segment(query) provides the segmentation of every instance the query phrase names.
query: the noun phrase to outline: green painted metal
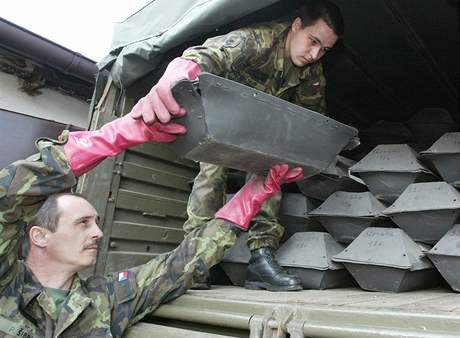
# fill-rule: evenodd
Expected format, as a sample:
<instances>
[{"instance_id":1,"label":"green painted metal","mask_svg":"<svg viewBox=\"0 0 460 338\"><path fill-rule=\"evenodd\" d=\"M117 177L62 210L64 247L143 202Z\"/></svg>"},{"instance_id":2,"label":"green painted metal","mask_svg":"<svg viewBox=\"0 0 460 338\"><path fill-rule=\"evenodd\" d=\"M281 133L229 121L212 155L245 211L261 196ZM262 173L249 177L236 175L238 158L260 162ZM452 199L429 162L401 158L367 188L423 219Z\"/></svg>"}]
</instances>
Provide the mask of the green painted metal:
<instances>
[{"instance_id":1,"label":"green painted metal","mask_svg":"<svg viewBox=\"0 0 460 338\"><path fill-rule=\"evenodd\" d=\"M139 323L127 331L124 336L126 338L135 338L139 337L146 338L182 338L186 337L189 338L223 338L228 336L213 334L202 332L198 332L190 330L177 328L147 323Z\"/></svg>"},{"instance_id":2,"label":"green painted metal","mask_svg":"<svg viewBox=\"0 0 460 338\"><path fill-rule=\"evenodd\" d=\"M260 313L261 308L257 312L253 304L240 304L229 301L209 300L203 301L182 296L177 300L167 304L163 305L154 312L153 317L173 319L188 322L198 323L216 326L227 327L237 329L249 329L249 323L254 312Z\"/></svg>"},{"instance_id":3,"label":"green painted metal","mask_svg":"<svg viewBox=\"0 0 460 338\"><path fill-rule=\"evenodd\" d=\"M148 238L158 238L162 242L173 243L177 244L181 242L184 237L184 231L177 229L172 229L167 227L159 226L144 225L140 224L123 222L116 221L113 226L111 236L113 239L120 238L118 239L137 240L142 241Z\"/></svg>"},{"instance_id":4,"label":"green painted metal","mask_svg":"<svg viewBox=\"0 0 460 338\"><path fill-rule=\"evenodd\" d=\"M140 153L144 155L150 156L172 162L194 169L198 169L198 164L192 161L183 159L179 159L175 153L167 146L169 145L155 143L147 143L131 148L131 151Z\"/></svg>"},{"instance_id":5,"label":"green painted metal","mask_svg":"<svg viewBox=\"0 0 460 338\"><path fill-rule=\"evenodd\" d=\"M308 297L302 302L298 301L310 293L306 290L298 294L298 300L292 297L283 302L264 301L265 292L258 292L260 297L255 296L256 292L245 300L234 300L224 289L221 293L222 298L215 298L220 291L213 291L213 298L203 296L205 292L185 295L170 303L162 306L153 314L154 317L172 319L190 322L196 322L209 325L250 330L255 330L257 322L265 322L267 329L282 330L293 338L311 337L316 338L346 338L375 337L448 338L459 337L460 327L460 311L441 311L428 302L425 312L421 309L397 308L398 294L394 299L393 303L394 308L388 307L370 309L367 307L359 308L358 302L354 307L343 306L344 295L353 297L353 291L339 291L325 292L323 297L337 297L343 300L334 305L320 305L308 304ZM371 301L376 293L362 292L361 296ZM414 297L414 302L418 298L423 297L423 292L418 292ZM251 337L257 337L251 331ZM282 294L279 299L283 299Z\"/></svg>"},{"instance_id":6,"label":"green painted metal","mask_svg":"<svg viewBox=\"0 0 460 338\"><path fill-rule=\"evenodd\" d=\"M131 178L145 182L150 183L156 184L169 187L178 189L186 192L190 192L191 188L189 183L190 179L189 178L167 173L163 171L145 167L138 164L128 162L124 162L123 166L121 170L121 176Z\"/></svg>"},{"instance_id":7,"label":"green painted metal","mask_svg":"<svg viewBox=\"0 0 460 338\"><path fill-rule=\"evenodd\" d=\"M121 190L120 189L116 203L117 207L131 210L135 210L145 214L146 215L150 215L162 217L172 216L182 218L186 218L186 201L181 201L161 196L149 195L144 194L133 191Z\"/></svg>"},{"instance_id":8,"label":"green painted metal","mask_svg":"<svg viewBox=\"0 0 460 338\"><path fill-rule=\"evenodd\" d=\"M196 175L197 170L193 169L189 167L180 165L172 161L163 160L163 159L144 154L135 151L127 150L125 160L127 162L133 163L165 172L172 174L189 178L192 181Z\"/></svg>"}]
</instances>

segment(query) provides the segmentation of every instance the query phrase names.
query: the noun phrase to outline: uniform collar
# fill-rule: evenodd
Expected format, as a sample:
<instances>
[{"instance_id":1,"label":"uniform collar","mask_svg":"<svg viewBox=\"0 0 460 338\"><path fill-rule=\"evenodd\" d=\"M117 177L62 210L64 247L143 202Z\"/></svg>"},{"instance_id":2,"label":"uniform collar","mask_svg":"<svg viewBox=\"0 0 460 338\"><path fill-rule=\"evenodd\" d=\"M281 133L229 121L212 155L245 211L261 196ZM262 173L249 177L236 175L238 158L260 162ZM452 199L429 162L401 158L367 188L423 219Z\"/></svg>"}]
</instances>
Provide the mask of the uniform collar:
<instances>
[{"instance_id":1,"label":"uniform collar","mask_svg":"<svg viewBox=\"0 0 460 338\"><path fill-rule=\"evenodd\" d=\"M24 311L34 299L37 299L40 305L51 317L55 319L59 316L55 331L57 336L70 326L85 309L92 303L92 299L88 297L86 289L78 275L75 275L70 288L68 298L66 302L67 306L62 310L60 314L54 313L55 308L53 304L49 304L49 297L44 293L44 288L33 273L22 260L20 261L19 268L19 274L22 278L18 278L19 287L18 288L22 297L21 306Z\"/></svg>"},{"instance_id":2,"label":"uniform collar","mask_svg":"<svg viewBox=\"0 0 460 338\"><path fill-rule=\"evenodd\" d=\"M20 292L22 299L23 308L25 308L39 295L44 291L44 288L37 278L25 263L24 261L20 261L19 268L20 272L19 273L23 277L18 279ZM82 298L86 297L85 292L82 286L81 280L78 275L75 275L70 288L69 293L78 293Z\"/></svg>"},{"instance_id":3,"label":"uniform collar","mask_svg":"<svg viewBox=\"0 0 460 338\"><path fill-rule=\"evenodd\" d=\"M18 278L19 286L20 293L22 298L22 308L25 309L30 303L36 297L43 291L43 287L31 270L27 266L24 261L20 261L19 266L19 274L23 278Z\"/></svg>"}]
</instances>

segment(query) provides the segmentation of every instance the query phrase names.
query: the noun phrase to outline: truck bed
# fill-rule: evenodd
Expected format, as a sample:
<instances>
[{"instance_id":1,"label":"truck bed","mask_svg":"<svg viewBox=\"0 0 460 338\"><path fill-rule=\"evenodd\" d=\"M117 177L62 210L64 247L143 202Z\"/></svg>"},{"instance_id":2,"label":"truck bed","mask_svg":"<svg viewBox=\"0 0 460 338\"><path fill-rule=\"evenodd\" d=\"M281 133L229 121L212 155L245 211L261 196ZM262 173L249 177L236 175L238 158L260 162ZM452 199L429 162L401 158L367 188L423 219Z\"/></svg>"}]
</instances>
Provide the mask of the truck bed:
<instances>
[{"instance_id":1,"label":"truck bed","mask_svg":"<svg viewBox=\"0 0 460 338\"><path fill-rule=\"evenodd\" d=\"M291 338L300 337L415 337L419 338L460 337L460 295L446 289L435 289L398 293L368 292L356 288L321 290L305 290L297 292L281 292L255 291L233 286L213 286L211 290L189 290L187 294L168 304L161 306L153 315L152 322L163 325L179 327L183 330L195 327L191 332L198 330L234 336L249 336L249 330L252 337L262 337L263 330L277 330L280 325L283 332L289 333ZM143 338L151 337L144 334Z\"/></svg>"}]
</instances>

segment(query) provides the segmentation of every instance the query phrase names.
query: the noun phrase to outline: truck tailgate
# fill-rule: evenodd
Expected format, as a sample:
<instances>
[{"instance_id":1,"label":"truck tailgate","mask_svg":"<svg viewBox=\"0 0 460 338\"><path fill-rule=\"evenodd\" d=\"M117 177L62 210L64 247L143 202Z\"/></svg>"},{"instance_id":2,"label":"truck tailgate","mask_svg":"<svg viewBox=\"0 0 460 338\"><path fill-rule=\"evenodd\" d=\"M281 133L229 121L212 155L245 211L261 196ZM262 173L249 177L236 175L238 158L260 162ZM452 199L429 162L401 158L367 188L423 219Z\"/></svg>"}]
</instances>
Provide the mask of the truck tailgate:
<instances>
[{"instance_id":1,"label":"truck tailgate","mask_svg":"<svg viewBox=\"0 0 460 338\"><path fill-rule=\"evenodd\" d=\"M161 306L153 315L153 320L159 320L165 323L176 321L205 325L231 331L233 329L246 330L250 337L262 337L268 331L289 333L291 337L418 337L460 337L460 296L444 289L436 289L399 293L366 292L355 288L322 290L306 290L298 292L281 292L255 291L233 286L215 286L209 291L190 290L187 294L168 304Z\"/></svg>"}]
</instances>

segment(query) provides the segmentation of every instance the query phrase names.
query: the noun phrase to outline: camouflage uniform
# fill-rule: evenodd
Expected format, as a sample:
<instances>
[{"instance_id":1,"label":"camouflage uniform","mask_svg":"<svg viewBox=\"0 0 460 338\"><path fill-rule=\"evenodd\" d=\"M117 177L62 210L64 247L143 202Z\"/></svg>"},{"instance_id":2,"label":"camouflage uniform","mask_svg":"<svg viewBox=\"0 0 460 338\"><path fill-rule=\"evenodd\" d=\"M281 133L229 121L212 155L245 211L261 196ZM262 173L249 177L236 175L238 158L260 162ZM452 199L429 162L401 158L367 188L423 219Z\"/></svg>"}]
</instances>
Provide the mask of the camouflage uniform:
<instances>
[{"instance_id":1,"label":"camouflage uniform","mask_svg":"<svg viewBox=\"0 0 460 338\"><path fill-rule=\"evenodd\" d=\"M325 90L326 82L324 77L321 63L317 63L301 68L294 66L289 58L284 57L286 38L290 28L290 23L278 23L272 22L251 27L243 28L224 35L208 39L203 45L190 48L183 53L182 57L197 62L201 67L202 71L212 73L238 82L318 112L325 113ZM184 226L184 231L189 232L210 220L214 214L222 205L225 197L226 176L226 168L212 164L200 163L200 172L195 179L193 188L187 207L188 219ZM277 218L281 197L280 193L266 202L258 215L254 220L254 225L250 231L248 241L249 248L253 250L263 247L277 248L284 231Z\"/></svg>"},{"instance_id":2,"label":"camouflage uniform","mask_svg":"<svg viewBox=\"0 0 460 338\"><path fill-rule=\"evenodd\" d=\"M173 299L183 294L190 285L207 274L208 268L215 264L223 255L225 249L234 243L236 236L230 226L221 220L212 220L204 227L193 232L172 252L158 256L144 265L111 275L90 277L86 280L75 277L61 311L56 311L56 304L23 261L18 259L17 254L26 225L48 195L67 190L77 182L70 169L61 146L49 141L39 141L40 153L26 160L15 162L0 172L0 337L120 337L127 328L155 309L162 303Z\"/></svg>"}]
</instances>

